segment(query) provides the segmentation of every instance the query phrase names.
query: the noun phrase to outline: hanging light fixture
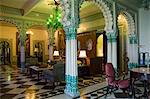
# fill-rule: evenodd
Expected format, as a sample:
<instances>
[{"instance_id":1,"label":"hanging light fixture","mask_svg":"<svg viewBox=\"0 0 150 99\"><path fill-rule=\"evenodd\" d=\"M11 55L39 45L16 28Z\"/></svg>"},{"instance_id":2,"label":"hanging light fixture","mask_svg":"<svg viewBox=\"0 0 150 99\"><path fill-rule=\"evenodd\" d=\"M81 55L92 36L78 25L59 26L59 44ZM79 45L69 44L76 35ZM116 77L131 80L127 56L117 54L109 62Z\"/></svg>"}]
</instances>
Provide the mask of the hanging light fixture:
<instances>
[{"instance_id":1,"label":"hanging light fixture","mask_svg":"<svg viewBox=\"0 0 150 99\"><path fill-rule=\"evenodd\" d=\"M61 14L58 8L59 4L60 3L56 2L56 0L54 0L56 8L53 9L52 14L51 13L49 17L48 17L46 22L48 30L51 26L51 28L56 29L60 27L62 27L61 20Z\"/></svg>"}]
</instances>

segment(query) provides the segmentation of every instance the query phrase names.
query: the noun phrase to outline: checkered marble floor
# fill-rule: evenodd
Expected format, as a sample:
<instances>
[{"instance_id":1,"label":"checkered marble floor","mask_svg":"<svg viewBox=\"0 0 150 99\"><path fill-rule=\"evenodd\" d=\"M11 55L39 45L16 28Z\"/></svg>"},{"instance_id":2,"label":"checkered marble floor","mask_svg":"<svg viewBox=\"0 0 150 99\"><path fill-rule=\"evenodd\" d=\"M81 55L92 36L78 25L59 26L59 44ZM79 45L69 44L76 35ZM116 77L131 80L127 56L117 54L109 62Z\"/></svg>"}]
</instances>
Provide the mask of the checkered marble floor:
<instances>
[{"instance_id":1,"label":"checkered marble floor","mask_svg":"<svg viewBox=\"0 0 150 99\"><path fill-rule=\"evenodd\" d=\"M105 94L107 93L106 89L107 91L107 87L105 86L101 88L85 94L74 98L74 99L150 99L150 93L149 91L148 94L149 96L147 97L149 98L145 97L142 96L144 92L144 88L143 83L142 81L136 81L134 86L135 90L135 97L131 96L129 91L125 93L122 93L124 92L120 89L113 89L112 93L110 94ZM150 89L148 90L150 91Z\"/></svg>"},{"instance_id":2,"label":"checkered marble floor","mask_svg":"<svg viewBox=\"0 0 150 99\"><path fill-rule=\"evenodd\" d=\"M56 96L64 93L65 83L61 83L55 87L49 82L47 83L42 79L42 75L40 78L40 80L37 79L37 75L36 74L31 76L26 74L20 73L20 71L19 70L13 71L9 70L4 72L5 71L0 70L0 99L44 99ZM98 84L96 83L100 83L105 80L101 78L103 77L86 77L84 78L79 78L79 82L78 87L79 89L87 87L91 85Z\"/></svg>"},{"instance_id":3,"label":"checkered marble floor","mask_svg":"<svg viewBox=\"0 0 150 99\"><path fill-rule=\"evenodd\" d=\"M0 67L0 99L48 99L46 98L60 99L60 96L61 97L65 95L64 93L65 83L61 83L55 87L50 83L46 83L40 76L40 80L37 79L37 75L32 75L32 79L30 76L30 75L20 73L20 71L19 69L15 70L11 70L11 68L6 68L8 69L2 70ZM79 78L78 88L81 90L84 92L87 91L87 92L79 96L74 98L75 99L105 99L106 91L106 84L104 85L100 85L105 81L104 77L96 76L92 77L87 77ZM106 98L107 99L127 99L131 98L126 94L123 94L122 90L113 90L115 91L111 94L108 94ZM143 97L139 97L143 92L143 86L142 82L137 82L135 83L136 87L136 99L147 99ZM98 84L100 86L95 86ZM67 99L65 98L61 98L62 99ZM86 89L84 90L81 89ZM57 98L58 96L59 98ZM133 97L132 99L134 99Z\"/></svg>"}]
</instances>

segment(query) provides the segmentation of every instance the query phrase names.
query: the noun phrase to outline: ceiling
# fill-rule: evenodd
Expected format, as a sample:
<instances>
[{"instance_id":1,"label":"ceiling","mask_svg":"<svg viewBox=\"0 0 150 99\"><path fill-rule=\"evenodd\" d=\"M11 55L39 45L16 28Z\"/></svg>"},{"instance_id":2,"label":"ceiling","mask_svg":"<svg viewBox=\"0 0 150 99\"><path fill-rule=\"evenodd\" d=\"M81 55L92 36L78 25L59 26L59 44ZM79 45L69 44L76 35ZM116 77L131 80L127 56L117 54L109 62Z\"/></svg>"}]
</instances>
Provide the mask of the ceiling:
<instances>
[{"instance_id":1,"label":"ceiling","mask_svg":"<svg viewBox=\"0 0 150 99\"><path fill-rule=\"evenodd\" d=\"M23 16L27 16L34 12L35 16L40 16L40 14L45 14L49 15L51 12L51 10L55 7L54 4L54 0L0 0L0 5L7 7L14 8L21 10L21 12ZM125 0L116 0L116 1L126 4L126 2L128 6L130 3L132 7L134 6L138 7L137 8L141 6L143 0L127 0L129 1ZM56 0L56 1L60 3L60 0Z\"/></svg>"},{"instance_id":2,"label":"ceiling","mask_svg":"<svg viewBox=\"0 0 150 99\"><path fill-rule=\"evenodd\" d=\"M33 11L35 12L46 13L44 14L49 14L51 10L54 6L55 4L54 5L54 0L1 0L0 2L0 6L1 5L5 6L19 9L24 10L23 16L24 15L26 15ZM58 0L55 1L60 2Z\"/></svg>"},{"instance_id":3,"label":"ceiling","mask_svg":"<svg viewBox=\"0 0 150 99\"><path fill-rule=\"evenodd\" d=\"M33 19L35 19L43 21L45 21L50 14L52 13L52 9L56 7L55 6L54 0L0 0L0 9L1 7L5 8L9 8L10 11L6 11L10 13L2 14L5 16L11 16L12 18L12 15L15 17L31 19L35 20ZM102 12L100 11L101 10L97 11L96 12L95 6L93 6L88 3L83 3L83 5L81 7L80 12L80 16L81 18L86 17L93 14L100 13ZM141 5L143 0L116 0L116 1L128 6L131 5L130 7L134 7L139 8ZM12 11L14 11L18 11L18 15L14 15L17 14ZM59 3L60 3L60 0L55 0ZM0 15L2 15L1 13L0 11ZM3 23L2 23L3 25L5 24Z\"/></svg>"}]
</instances>

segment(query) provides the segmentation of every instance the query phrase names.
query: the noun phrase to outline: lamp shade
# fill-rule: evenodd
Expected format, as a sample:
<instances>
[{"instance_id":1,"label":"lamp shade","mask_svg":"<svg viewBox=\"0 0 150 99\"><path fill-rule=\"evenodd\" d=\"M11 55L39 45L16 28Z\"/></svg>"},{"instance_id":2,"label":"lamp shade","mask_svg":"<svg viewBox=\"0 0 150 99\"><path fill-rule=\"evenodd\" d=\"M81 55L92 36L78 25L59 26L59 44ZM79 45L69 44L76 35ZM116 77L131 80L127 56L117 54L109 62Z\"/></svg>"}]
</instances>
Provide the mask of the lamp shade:
<instances>
[{"instance_id":1,"label":"lamp shade","mask_svg":"<svg viewBox=\"0 0 150 99\"><path fill-rule=\"evenodd\" d=\"M34 52L38 52L38 48L35 47Z\"/></svg>"},{"instance_id":2,"label":"lamp shade","mask_svg":"<svg viewBox=\"0 0 150 99\"><path fill-rule=\"evenodd\" d=\"M86 58L87 57L86 54L86 50L80 50L79 57L80 58Z\"/></svg>"},{"instance_id":3,"label":"lamp shade","mask_svg":"<svg viewBox=\"0 0 150 99\"><path fill-rule=\"evenodd\" d=\"M53 57L54 56L59 56L59 51L54 51Z\"/></svg>"}]
</instances>

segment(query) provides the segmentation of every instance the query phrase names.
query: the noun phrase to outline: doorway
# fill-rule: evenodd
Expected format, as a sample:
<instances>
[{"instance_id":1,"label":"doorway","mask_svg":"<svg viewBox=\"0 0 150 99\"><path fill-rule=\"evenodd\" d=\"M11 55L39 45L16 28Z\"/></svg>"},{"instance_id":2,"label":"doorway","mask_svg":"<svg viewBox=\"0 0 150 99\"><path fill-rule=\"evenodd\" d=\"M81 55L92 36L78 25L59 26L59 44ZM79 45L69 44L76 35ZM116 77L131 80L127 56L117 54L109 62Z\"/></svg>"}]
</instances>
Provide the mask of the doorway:
<instances>
[{"instance_id":1,"label":"doorway","mask_svg":"<svg viewBox=\"0 0 150 99\"><path fill-rule=\"evenodd\" d=\"M5 65L10 64L10 46L8 42L6 41L1 41L0 44L0 56L1 64Z\"/></svg>"}]
</instances>

